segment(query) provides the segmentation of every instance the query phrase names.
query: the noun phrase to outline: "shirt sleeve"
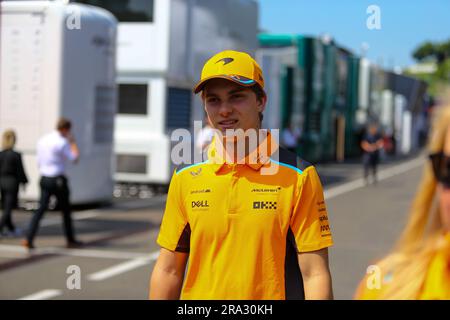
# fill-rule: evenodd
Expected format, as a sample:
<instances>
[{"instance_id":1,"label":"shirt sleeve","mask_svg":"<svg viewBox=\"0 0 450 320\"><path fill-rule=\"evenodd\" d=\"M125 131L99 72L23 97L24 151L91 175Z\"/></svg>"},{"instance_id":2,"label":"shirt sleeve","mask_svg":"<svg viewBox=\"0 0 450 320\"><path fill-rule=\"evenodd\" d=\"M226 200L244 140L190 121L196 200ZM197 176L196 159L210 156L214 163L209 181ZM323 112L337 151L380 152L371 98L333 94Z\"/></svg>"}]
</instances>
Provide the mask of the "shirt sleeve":
<instances>
[{"instance_id":1,"label":"shirt sleeve","mask_svg":"<svg viewBox=\"0 0 450 320\"><path fill-rule=\"evenodd\" d=\"M20 153L18 153L17 171L17 175L19 182L23 184L27 184L28 183L28 179L23 166L22 157Z\"/></svg>"},{"instance_id":2,"label":"shirt sleeve","mask_svg":"<svg viewBox=\"0 0 450 320\"><path fill-rule=\"evenodd\" d=\"M63 150L62 148L64 158L72 162L74 162L76 160L76 156L74 155L72 151L69 143L67 141L63 146Z\"/></svg>"},{"instance_id":3,"label":"shirt sleeve","mask_svg":"<svg viewBox=\"0 0 450 320\"><path fill-rule=\"evenodd\" d=\"M319 250L333 245L333 241L329 224L327 211L324 199L323 191L320 179L314 167L310 166L299 177L299 183L296 196L295 204L290 222L290 227L294 236L298 252L307 252Z\"/></svg>"},{"instance_id":4,"label":"shirt sleeve","mask_svg":"<svg viewBox=\"0 0 450 320\"><path fill-rule=\"evenodd\" d=\"M178 174L174 171L171 181L166 202L166 205L159 234L156 242L162 247L172 251L185 252L189 252L190 248L190 226L187 219L183 205L183 202L181 197L180 178Z\"/></svg>"}]
</instances>

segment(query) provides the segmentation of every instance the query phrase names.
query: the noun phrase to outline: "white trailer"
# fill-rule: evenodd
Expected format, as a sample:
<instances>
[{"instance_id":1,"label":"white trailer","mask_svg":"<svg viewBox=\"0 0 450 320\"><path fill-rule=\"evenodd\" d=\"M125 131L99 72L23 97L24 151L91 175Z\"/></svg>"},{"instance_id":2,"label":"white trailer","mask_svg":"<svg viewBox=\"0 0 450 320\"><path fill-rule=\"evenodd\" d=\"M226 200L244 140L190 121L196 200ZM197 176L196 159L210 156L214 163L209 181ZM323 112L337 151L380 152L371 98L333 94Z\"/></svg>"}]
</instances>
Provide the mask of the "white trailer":
<instances>
[{"instance_id":1,"label":"white trailer","mask_svg":"<svg viewBox=\"0 0 450 320\"><path fill-rule=\"evenodd\" d=\"M295 89L293 95L293 109L290 117L292 125L299 128L303 128L303 116L301 108L303 104L303 87L301 71L298 65L298 49L295 47L282 47L280 48L259 48L256 54L256 58L262 69L264 74L266 92L270 93L267 103L262 124L264 128L276 128L280 129L284 127L281 110L283 97L282 96L282 79L288 68L292 69L294 74L293 79L294 83L293 85Z\"/></svg>"},{"instance_id":2,"label":"white trailer","mask_svg":"<svg viewBox=\"0 0 450 320\"><path fill-rule=\"evenodd\" d=\"M257 47L258 9L256 0L133 0L120 2L103 0L76 0L80 2L100 6L112 12L119 19L118 32L118 54L117 65L119 92L119 107L116 122L115 136L116 170L115 178L117 182L145 185L165 185L169 183L174 165L171 160L171 133L174 129L183 128L193 133L193 122L203 120L204 112L200 100L192 94L192 89L199 77L204 62L217 52L226 49L242 50L254 54Z\"/></svg>"},{"instance_id":3,"label":"white trailer","mask_svg":"<svg viewBox=\"0 0 450 320\"><path fill-rule=\"evenodd\" d=\"M356 125L360 128L364 127L368 121L369 110L370 106L370 78L371 64L369 60L365 58L361 58L360 61L359 66L358 103L358 108L356 111Z\"/></svg>"},{"instance_id":4,"label":"white trailer","mask_svg":"<svg viewBox=\"0 0 450 320\"><path fill-rule=\"evenodd\" d=\"M112 165L114 118L117 102L117 92L115 78L116 20L107 10L55 1L7 1L1 3L0 114L0 133L10 128L16 131L18 137L17 150L23 153L24 163L30 182L26 191L20 197L29 200L37 200L39 195L38 183L39 177L36 158L36 144L39 137L54 130L58 118L62 116L72 120L74 133L82 155L77 166L69 166L68 175L70 179L72 204L82 204L107 201L112 199L113 185L113 169Z\"/></svg>"}]
</instances>

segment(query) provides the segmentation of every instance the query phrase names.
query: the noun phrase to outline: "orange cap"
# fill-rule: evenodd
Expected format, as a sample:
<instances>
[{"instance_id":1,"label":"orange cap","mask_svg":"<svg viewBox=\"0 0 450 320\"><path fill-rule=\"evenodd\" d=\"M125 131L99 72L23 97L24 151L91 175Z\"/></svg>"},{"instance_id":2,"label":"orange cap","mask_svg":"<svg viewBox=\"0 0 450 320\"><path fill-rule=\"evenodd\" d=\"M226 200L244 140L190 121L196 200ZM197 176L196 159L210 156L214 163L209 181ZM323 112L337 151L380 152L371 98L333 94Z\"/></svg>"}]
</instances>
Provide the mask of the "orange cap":
<instances>
[{"instance_id":1,"label":"orange cap","mask_svg":"<svg viewBox=\"0 0 450 320\"><path fill-rule=\"evenodd\" d=\"M215 55L206 62L203 68L200 81L197 84L194 89L194 94L202 91L205 84L208 80L215 78L221 78L230 80L240 85L247 86L251 86L257 84L264 90L264 80L261 68L255 60L247 53L229 50L225 50Z\"/></svg>"}]
</instances>

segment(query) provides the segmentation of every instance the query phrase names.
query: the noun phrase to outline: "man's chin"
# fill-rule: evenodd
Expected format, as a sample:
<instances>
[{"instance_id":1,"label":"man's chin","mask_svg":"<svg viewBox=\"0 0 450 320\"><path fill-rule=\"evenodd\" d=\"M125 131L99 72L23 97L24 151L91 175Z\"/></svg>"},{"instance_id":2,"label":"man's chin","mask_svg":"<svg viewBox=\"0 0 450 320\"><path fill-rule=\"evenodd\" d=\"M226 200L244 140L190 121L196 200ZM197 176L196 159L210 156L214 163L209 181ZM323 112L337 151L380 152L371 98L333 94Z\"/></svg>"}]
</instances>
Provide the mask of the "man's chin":
<instances>
[{"instance_id":1,"label":"man's chin","mask_svg":"<svg viewBox=\"0 0 450 320\"><path fill-rule=\"evenodd\" d=\"M220 131L223 140L228 142L235 141L238 139L237 131L236 130L238 129L232 128L233 129L228 128L226 129L221 129Z\"/></svg>"},{"instance_id":2,"label":"man's chin","mask_svg":"<svg viewBox=\"0 0 450 320\"><path fill-rule=\"evenodd\" d=\"M258 130L255 128L246 129L240 128L235 128L231 129L219 130L222 135L223 140L228 142L237 141L243 139L249 132L249 130L255 130L257 134Z\"/></svg>"}]
</instances>

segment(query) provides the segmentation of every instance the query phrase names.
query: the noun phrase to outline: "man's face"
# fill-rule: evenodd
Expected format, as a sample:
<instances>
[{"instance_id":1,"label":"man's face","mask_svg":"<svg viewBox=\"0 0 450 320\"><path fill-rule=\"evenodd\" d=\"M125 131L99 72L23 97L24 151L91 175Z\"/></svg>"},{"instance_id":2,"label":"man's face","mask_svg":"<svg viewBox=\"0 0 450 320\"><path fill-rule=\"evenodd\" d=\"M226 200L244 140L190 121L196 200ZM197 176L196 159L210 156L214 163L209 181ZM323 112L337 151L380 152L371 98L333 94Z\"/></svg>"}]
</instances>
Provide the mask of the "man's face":
<instances>
[{"instance_id":1,"label":"man's face","mask_svg":"<svg viewBox=\"0 0 450 320\"><path fill-rule=\"evenodd\" d=\"M378 131L378 127L376 126L370 126L369 131L371 135L375 135Z\"/></svg>"},{"instance_id":2,"label":"man's face","mask_svg":"<svg viewBox=\"0 0 450 320\"><path fill-rule=\"evenodd\" d=\"M60 132L63 137L67 137L70 133L70 129L64 128L60 130Z\"/></svg>"},{"instance_id":3,"label":"man's face","mask_svg":"<svg viewBox=\"0 0 450 320\"><path fill-rule=\"evenodd\" d=\"M260 122L259 113L264 111L266 98L258 99L255 93L250 89L225 79L213 79L208 81L204 88L203 97L206 112L212 126L225 134L227 129L243 129L244 131L250 129L260 129Z\"/></svg>"}]
</instances>

